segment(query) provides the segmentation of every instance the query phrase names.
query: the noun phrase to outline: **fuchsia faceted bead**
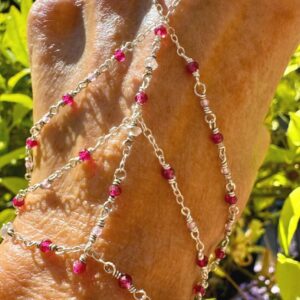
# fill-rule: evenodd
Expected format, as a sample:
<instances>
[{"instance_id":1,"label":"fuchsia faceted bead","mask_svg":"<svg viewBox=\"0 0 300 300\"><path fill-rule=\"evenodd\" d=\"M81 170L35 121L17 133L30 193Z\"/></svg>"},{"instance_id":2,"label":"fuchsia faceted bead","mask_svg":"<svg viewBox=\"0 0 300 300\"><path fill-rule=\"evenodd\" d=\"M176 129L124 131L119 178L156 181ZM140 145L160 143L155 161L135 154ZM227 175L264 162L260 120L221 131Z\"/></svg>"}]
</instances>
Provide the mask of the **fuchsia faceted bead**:
<instances>
[{"instance_id":1,"label":"fuchsia faceted bead","mask_svg":"<svg viewBox=\"0 0 300 300\"><path fill-rule=\"evenodd\" d=\"M159 25L161 26L156 27L154 30L155 35L162 37L160 38L165 38L167 35L167 28L163 25Z\"/></svg>"},{"instance_id":2,"label":"fuchsia faceted bead","mask_svg":"<svg viewBox=\"0 0 300 300\"><path fill-rule=\"evenodd\" d=\"M224 259L226 255L226 254L224 250L220 248L216 248L215 251L215 255L217 259Z\"/></svg>"},{"instance_id":3,"label":"fuchsia faceted bead","mask_svg":"<svg viewBox=\"0 0 300 300\"><path fill-rule=\"evenodd\" d=\"M195 72L199 69L199 65L198 62L194 61L190 61L192 62L187 63L186 68L187 71L192 74Z\"/></svg>"},{"instance_id":4,"label":"fuchsia faceted bead","mask_svg":"<svg viewBox=\"0 0 300 300\"><path fill-rule=\"evenodd\" d=\"M122 191L120 186L115 184L112 184L109 188L109 195L113 197L119 196L120 195Z\"/></svg>"},{"instance_id":5,"label":"fuchsia faceted bead","mask_svg":"<svg viewBox=\"0 0 300 300\"><path fill-rule=\"evenodd\" d=\"M232 205L237 203L237 199L238 200L236 196L234 195L226 194L225 196L225 200L227 203Z\"/></svg>"},{"instance_id":6,"label":"fuchsia faceted bead","mask_svg":"<svg viewBox=\"0 0 300 300\"><path fill-rule=\"evenodd\" d=\"M51 247L52 241L48 239L47 239L45 240L44 240L40 243L39 247L40 251L44 252L45 253L50 252L51 250L50 245Z\"/></svg>"},{"instance_id":7,"label":"fuchsia faceted bead","mask_svg":"<svg viewBox=\"0 0 300 300\"><path fill-rule=\"evenodd\" d=\"M86 149L84 149L79 152L79 157L81 161L87 161L91 159L91 155L89 151Z\"/></svg>"},{"instance_id":8,"label":"fuchsia faceted bead","mask_svg":"<svg viewBox=\"0 0 300 300\"><path fill-rule=\"evenodd\" d=\"M15 197L12 199L12 203L14 207L20 207L24 206L25 202L25 199L23 198L19 198Z\"/></svg>"},{"instance_id":9,"label":"fuchsia faceted bead","mask_svg":"<svg viewBox=\"0 0 300 300\"><path fill-rule=\"evenodd\" d=\"M206 292L205 288L199 284L198 284L194 286L193 290L194 294L204 296Z\"/></svg>"},{"instance_id":10,"label":"fuchsia faceted bead","mask_svg":"<svg viewBox=\"0 0 300 300\"><path fill-rule=\"evenodd\" d=\"M141 91L137 93L135 97L136 104L137 103L141 105L145 104L146 103L148 99L148 95L145 92Z\"/></svg>"},{"instance_id":11,"label":"fuchsia faceted bead","mask_svg":"<svg viewBox=\"0 0 300 300\"><path fill-rule=\"evenodd\" d=\"M86 270L86 263L85 263L80 260L76 260L73 264L73 273L78 275L84 273Z\"/></svg>"},{"instance_id":12,"label":"fuchsia faceted bead","mask_svg":"<svg viewBox=\"0 0 300 300\"><path fill-rule=\"evenodd\" d=\"M119 62L121 62L125 61L126 57L124 52L120 49L116 50L114 54L114 58Z\"/></svg>"},{"instance_id":13,"label":"fuchsia faceted bead","mask_svg":"<svg viewBox=\"0 0 300 300\"><path fill-rule=\"evenodd\" d=\"M173 168L169 167L168 169L162 168L162 175L165 179L170 180L175 178L175 172Z\"/></svg>"},{"instance_id":14,"label":"fuchsia faceted bead","mask_svg":"<svg viewBox=\"0 0 300 300\"><path fill-rule=\"evenodd\" d=\"M31 149L37 146L38 146L38 144L37 140L36 140L32 138L27 138L26 142L26 146Z\"/></svg>"},{"instance_id":15,"label":"fuchsia faceted bead","mask_svg":"<svg viewBox=\"0 0 300 300\"><path fill-rule=\"evenodd\" d=\"M208 258L209 257L205 256L201 259L197 258L197 265L201 268L203 268L207 266L208 264Z\"/></svg>"},{"instance_id":16,"label":"fuchsia faceted bead","mask_svg":"<svg viewBox=\"0 0 300 300\"><path fill-rule=\"evenodd\" d=\"M66 94L62 96L62 99L65 105L67 105L72 106L74 103L74 99L70 94Z\"/></svg>"},{"instance_id":17,"label":"fuchsia faceted bead","mask_svg":"<svg viewBox=\"0 0 300 300\"><path fill-rule=\"evenodd\" d=\"M223 135L219 132L217 133L213 133L211 136L211 140L212 138L213 143L218 144L222 142L223 140Z\"/></svg>"},{"instance_id":18,"label":"fuchsia faceted bead","mask_svg":"<svg viewBox=\"0 0 300 300\"><path fill-rule=\"evenodd\" d=\"M119 279L119 286L122 288L126 289L130 289L132 286L132 277L130 275L126 274L122 274L120 278Z\"/></svg>"}]
</instances>

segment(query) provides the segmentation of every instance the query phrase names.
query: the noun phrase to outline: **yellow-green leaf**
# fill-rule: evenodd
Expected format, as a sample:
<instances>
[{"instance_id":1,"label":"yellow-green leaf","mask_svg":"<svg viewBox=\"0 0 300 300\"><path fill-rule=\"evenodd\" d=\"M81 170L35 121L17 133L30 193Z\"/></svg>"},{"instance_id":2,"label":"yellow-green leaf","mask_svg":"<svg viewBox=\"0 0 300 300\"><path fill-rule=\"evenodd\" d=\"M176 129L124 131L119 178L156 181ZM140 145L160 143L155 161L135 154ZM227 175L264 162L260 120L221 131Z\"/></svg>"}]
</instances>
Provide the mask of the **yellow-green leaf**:
<instances>
[{"instance_id":1,"label":"yellow-green leaf","mask_svg":"<svg viewBox=\"0 0 300 300\"><path fill-rule=\"evenodd\" d=\"M22 159L25 157L25 147L21 147L8 153L4 155L0 156L0 168L1 168L15 160Z\"/></svg>"},{"instance_id":2,"label":"yellow-green leaf","mask_svg":"<svg viewBox=\"0 0 300 300\"><path fill-rule=\"evenodd\" d=\"M17 194L19 190L24 188L27 186L27 182L25 179L18 177L3 177L5 178L0 178L0 184L12 192L12 193Z\"/></svg>"},{"instance_id":3,"label":"yellow-green leaf","mask_svg":"<svg viewBox=\"0 0 300 300\"><path fill-rule=\"evenodd\" d=\"M280 214L279 225L279 239L281 246L283 249L285 254L288 255L289 251L289 247L292 239L297 228L300 216L300 188L296 188L289 196L286 200Z\"/></svg>"},{"instance_id":4,"label":"yellow-green leaf","mask_svg":"<svg viewBox=\"0 0 300 300\"><path fill-rule=\"evenodd\" d=\"M276 273L276 279L281 292L282 300L300 300L300 286L299 282L300 274L300 263L292 259L288 258L281 254L278 254L277 260Z\"/></svg>"},{"instance_id":5,"label":"yellow-green leaf","mask_svg":"<svg viewBox=\"0 0 300 300\"><path fill-rule=\"evenodd\" d=\"M290 148L300 147L300 111L298 111L295 113L291 112L290 115L290 120L287 132L287 136Z\"/></svg>"},{"instance_id":6,"label":"yellow-green leaf","mask_svg":"<svg viewBox=\"0 0 300 300\"><path fill-rule=\"evenodd\" d=\"M24 94L21 94L15 93L13 94L4 94L0 95L0 102L9 102L22 104L24 106L30 109L32 109L33 104L32 103L32 99L28 96Z\"/></svg>"}]
</instances>

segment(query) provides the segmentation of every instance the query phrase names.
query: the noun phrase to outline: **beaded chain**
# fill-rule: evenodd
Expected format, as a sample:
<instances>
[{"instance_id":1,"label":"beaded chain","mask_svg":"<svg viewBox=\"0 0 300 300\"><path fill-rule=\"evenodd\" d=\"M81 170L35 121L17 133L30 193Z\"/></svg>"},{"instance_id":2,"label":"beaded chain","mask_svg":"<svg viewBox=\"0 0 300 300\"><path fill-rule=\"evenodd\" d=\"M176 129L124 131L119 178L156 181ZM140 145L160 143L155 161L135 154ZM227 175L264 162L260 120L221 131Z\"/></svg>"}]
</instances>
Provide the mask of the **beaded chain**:
<instances>
[{"instance_id":1,"label":"beaded chain","mask_svg":"<svg viewBox=\"0 0 300 300\"><path fill-rule=\"evenodd\" d=\"M102 146L112 138L118 135L125 137L122 146L122 154L119 164L114 173L112 183L108 189L108 196L106 200L101 206L100 212L85 244L78 245L70 247L56 244L49 239L38 241L30 240L14 230L12 222L4 224L1 230L2 238L11 238L29 248L36 247L45 253L50 252L60 255L71 253L80 253L79 259L73 262L73 273L78 274L85 272L88 258L94 259L103 266L104 271L117 279L120 287L126 289L137 300L151 300L150 296L142 289L135 287L131 276L118 270L114 263L104 260L103 256L92 248L96 241L101 235L107 219L114 208L116 199L122 192L121 185L127 176L126 163L135 140L139 135L143 134L153 148L154 153L162 169L162 175L168 182L186 222L191 238L195 241L196 254L196 261L200 271L199 279L192 289L194 300L202 300L208 287L209 274L214 270L225 256L231 233L239 211L237 204L236 187L231 175L227 160L226 151L222 134L217 126L216 117L210 106L206 94L206 85L200 81L199 65L197 61L188 56L184 48L181 44L174 28L169 25L169 18L175 11L181 0L173 0L166 14L162 6L157 0L152 0L159 15L159 22L150 26L142 33L137 36L133 41L125 43L115 51L113 56L107 59L95 70L79 83L75 89L65 94L56 104L51 106L46 114L34 124L30 131L31 136L26 140L26 156L25 160L26 172L25 176L29 184L27 188L21 190L11 201L19 214L25 203L26 195L38 189L49 189L54 182L70 170L83 163L92 159L92 155ZM185 203L185 199L181 192L176 178L175 171L166 160L164 152L159 146L151 130L146 124L142 115L142 106L147 102L148 98L146 91L150 84L154 70L158 67L156 55L160 48L161 40L166 37L168 35L175 46L178 54L185 62L187 72L193 76L195 82L194 87L194 95L199 101L204 113L204 119L211 131L211 140L217 147L222 173L225 179L225 200L229 206L224 236L213 254L206 256L204 245L200 238L200 232L190 210ZM34 168L33 149L39 146L39 137L44 126L50 123L55 115L59 114L61 108L67 105L73 105L75 96L83 90L101 74L109 70L114 62L122 63L126 58L126 53L132 51L153 30L155 37L151 46L150 54L145 60L145 67L141 82L135 97L135 102L132 106L130 116L124 118L119 125L111 128L107 134L98 137L94 145L86 149L82 149L77 156L72 158L63 166L55 171L42 181L31 185L31 174Z\"/></svg>"}]
</instances>

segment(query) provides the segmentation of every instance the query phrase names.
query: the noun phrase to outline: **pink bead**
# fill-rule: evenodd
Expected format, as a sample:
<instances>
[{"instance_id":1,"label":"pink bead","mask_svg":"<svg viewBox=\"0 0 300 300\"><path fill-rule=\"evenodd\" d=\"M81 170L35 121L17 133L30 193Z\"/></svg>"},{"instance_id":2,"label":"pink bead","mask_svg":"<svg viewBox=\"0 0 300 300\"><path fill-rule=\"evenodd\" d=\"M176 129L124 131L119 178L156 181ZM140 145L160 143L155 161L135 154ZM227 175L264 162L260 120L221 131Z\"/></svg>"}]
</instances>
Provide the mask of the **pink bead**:
<instances>
[{"instance_id":1,"label":"pink bead","mask_svg":"<svg viewBox=\"0 0 300 300\"><path fill-rule=\"evenodd\" d=\"M209 101L207 100L201 100L200 103L202 107L206 107L209 106Z\"/></svg>"},{"instance_id":2,"label":"pink bead","mask_svg":"<svg viewBox=\"0 0 300 300\"><path fill-rule=\"evenodd\" d=\"M26 169L32 169L33 167L33 162L29 161L26 161L25 164Z\"/></svg>"},{"instance_id":3,"label":"pink bead","mask_svg":"<svg viewBox=\"0 0 300 300\"><path fill-rule=\"evenodd\" d=\"M139 104L142 105L146 103L148 99L148 97L146 93L142 91L140 92L138 92L135 97L135 101Z\"/></svg>"},{"instance_id":4,"label":"pink bead","mask_svg":"<svg viewBox=\"0 0 300 300\"><path fill-rule=\"evenodd\" d=\"M212 138L213 143L218 144L222 142L223 140L223 135L219 132L217 133L213 133L211 136L211 140Z\"/></svg>"},{"instance_id":5,"label":"pink bead","mask_svg":"<svg viewBox=\"0 0 300 300\"><path fill-rule=\"evenodd\" d=\"M86 263L85 263L80 260L76 260L73 264L73 273L76 274L81 274L85 272L86 270Z\"/></svg>"},{"instance_id":6,"label":"pink bead","mask_svg":"<svg viewBox=\"0 0 300 300\"><path fill-rule=\"evenodd\" d=\"M197 265L201 268L203 268L207 266L208 264L208 258L209 257L205 256L201 259L197 258Z\"/></svg>"},{"instance_id":7,"label":"pink bead","mask_svg":"<svg viewBox=\"0 0 300 300\"><path fill-rule=\"evenodd\" d=\"M225 258L226 255L224 250L220 248L216 248L215 251L215 255L217 259L221 259Z\"/></svg>"},{"instance_id":8,"label":"pink bead","mask_svg":"<svg viewBox=\"0 0 300 300\"><path fill-rule=\"evenodd\" d=\"M52 243L52 241L48 239L44 240L41 242L39 247L42 252L46 253L51 251L51 248L50 247Z\"/></svg>"},{"instance_id":9,"label":"pink bead","mask_svg":"<svg viewBox=\"0 0 300 300\"><path fill-rule=\"evenodd\" d=\"M193 231L196 227L196 223L194 222L191 222L187 223L187 225L190 231Z\"/></svg>"},{"instance_id":10,"label":"pink bead","mask_svg":"<svg viewBox=\"0 0 300 300\"><path fill-rule=\"evenodd\" d=\"M194 294L199 295L199 294L203 296L205 295L206 291L204 287L199 284L198 284L194 286L193 290Z\"/></svg>"},{"instance_id":11,"label":"pink bead","mask_svg":"<svg viewBox=\"0 0 300 300\"><path fill-rule=\"evenodd\" d=\"M32 138L27 138L26 142L26 146L31 149L37 146L38 146L38 144L37 140L36 140Z\"/></svg>"},{"instance_id":12,"label":"pink bead","mask_svg":"<svg viewBox=\"0 0 300 300\"><path fill-rule=\"evenodd\" d=\"M122 274L120 278L119 279L119 286L122 288L126 289L130 289L132 286L132 277L130 275L126 274Z\"/></svg>"},{"instance_id":13,"label":"pink bead","mask_svg":"<svg viewBox=\"0 0 300 300\"><path fill-rule=\"evenodd\" d=\"M62 99L65 105L67 105L72 106L74 103L74 99L70 94L66 94L62 96Z\"/></svg>"},{"instance_id":14,"label":"pink bead","mask_svg":"<svg viewBox=\"0 0 300 300\"><path fill-rule=\"evenodd\" d=\"M80 160L85 161L87 161L91 159L91 155L89 151L87 149L83 149L85 150L81 150L79 153L79 156Z\"/></svg>"},{"instance_id":15,"label":"pink bead","mask_svg":"<svg viewBox=\"0 0 300 300\"><path fill-rule=\"evenodd\" d=\"M170 180L174 178L175 178L175 172L173 168L170 167L167 169L162 168L162 175L165 179Z\"/></svg>"},{"instance_id":16,"label":"pink bead","mask_svg":"<svg viewBox=\"0 0 300 300\"><path fill-rule=\"evenodd\" d=\"M113 197L119 196L120 195L122 191L120 186L118 185L114 184L110 186L109 189L109 195Z\"/></svg>"},{"instance_id":17,"label":"pink bead","mask_svg":"<svg viewBox=\"0 0 300 300\"><path fill-rule=\"evenodd\" d=\"M126 57L125 58L125 54L121 49L117 49L119 50L116 50L114 54L114 58L119 62L121 62L125 61Z\"/></svg>"},{"instance_id":18,"label":"pink bead","mask_svg":"<svg viewBox=\"0 0 300 300\"><path fill-rule=\"evenodd\" d=\"M159 36L163 38L165 38L167 35L167 28L163 25L159 25L161 26L156 27L154 30L155 35Z\"/></svg>"},{"instance_id":19,"label":"pink bead","mask_svg":"<svg viewBox=\"0 0 300 300\"><path fill-rule=\"evenodd\" d=\"M14 197L12 201L13 206L16 207L21 207L25 204L25 200L24 198L20 198Z\"/></svg>"},{"instance_id":20,"label":"pink bead","mask_svg":"<svg viewBox=\"0 0 300 300\"><path fill-rule=\"evenodd\" d=\"M92 230L92 234L98 237L102 234L102 230L103 231L101 227L97 226L95 226Z\"/></svg>"},{"instance_id":21,"label":"pink bead","mask_svg":"<svg viewBox=\"0 0 300 300\"><path fill-rule=\"evenodd\" d=\"M237 198L235 195L226 194L225 197L225 201L230 204L233 205L231 204L236 204L238 199Z\"/></svg>"},{"instance_id":22,"label":"pink bead","mask_svg":"<svg viewBox=\"0 0 300 300\"><path fill-rule=\"evenodd\" d=\"M194 61L187 63L186 68L187 71L192 74L198 70L199 69L199 65L198 62Z\"/></svg>"},{"instance_id":23,"label":"pink bead","mask_svg":"<svg viewBox=\"0 0 300 300\"><path fill-rule=\"evenodd\" d=\"M229 168L225 167L221 169L221 173L225 175L229 174Z\"/></svg>"}]
</instances>

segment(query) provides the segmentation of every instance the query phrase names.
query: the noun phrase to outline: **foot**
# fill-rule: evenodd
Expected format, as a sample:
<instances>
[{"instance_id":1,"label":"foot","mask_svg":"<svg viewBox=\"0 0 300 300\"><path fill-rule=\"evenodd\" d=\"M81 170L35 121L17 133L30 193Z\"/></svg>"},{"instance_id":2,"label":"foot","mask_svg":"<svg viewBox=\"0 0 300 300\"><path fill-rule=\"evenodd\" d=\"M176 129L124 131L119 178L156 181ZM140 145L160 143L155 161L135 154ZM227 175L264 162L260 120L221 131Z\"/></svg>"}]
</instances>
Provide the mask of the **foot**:
<instances>
[{"instance_id":1,"label":"foot","mask_svg":"<svg viewBox=\"0 0 300 300\"><path fill-rule=\"evenodd\" d=\"M224 1L183 1L172 21L188 54L200 61L200 69L208 88L208 94L225 138L230 166L238 188L239 208L244 208L268 143L268 135L262 123L272 95L291 54L299 41L299 8L296 1L243 1L235 4ZM134 144L133 152L128 161L128 176L122 185L123 193L117 200L117 207L110 217L96 248L106 260L113 261L120 270L133 275L135 286L145 289L152 299L189 300L192 287L199 275L195 261L196 251L179 208L167 183L161 178L159 165L148 142L141 135ZM31 10L28 35L31 58L34 100L34 119L38 120L65 92L73 88L112 53L124 41L130 40L146 28L149 21L158 20L150 1L81 0L38 0ZM209 134L198 101L193 95L192 78L185 73L184 64L177 55L170 40L165 39L158 57L159 64L148 92L150 98L144 110L145 119L176 172L179 185L198 225L207 253L211 252L222 238L228 206L224 202L224 181L220 173L216 149L209 139ZM143 71L143 60L148 54L153 36L150 35L122 64L117 64L77 96L75 108L66 107L53 123L46 126L42 133L40 147L35 156L37 164L32 181L39 182L84 148L93 145L97 137L107 132L111 126L117 125L128 114ZM64 176L50 189L29 194L26 200L26 210L17 217L14 223L16 230L31 239L40 240L47 237L59 244L73 246L85 242L99 212L100 206L106 198L108 186L120 158L122 136L118 136L96 152L92 163L80 165ZM71 267L78 254L64 256L44 255L36 249L25 249L19 244L6 241L0 245L0 299L133 299L129 293L119 288L116 281L104 272L100 264L88 260L88 271L81 276L72 275Z\"/></svg>"}]
</instances>

